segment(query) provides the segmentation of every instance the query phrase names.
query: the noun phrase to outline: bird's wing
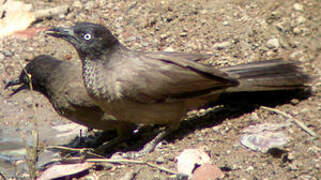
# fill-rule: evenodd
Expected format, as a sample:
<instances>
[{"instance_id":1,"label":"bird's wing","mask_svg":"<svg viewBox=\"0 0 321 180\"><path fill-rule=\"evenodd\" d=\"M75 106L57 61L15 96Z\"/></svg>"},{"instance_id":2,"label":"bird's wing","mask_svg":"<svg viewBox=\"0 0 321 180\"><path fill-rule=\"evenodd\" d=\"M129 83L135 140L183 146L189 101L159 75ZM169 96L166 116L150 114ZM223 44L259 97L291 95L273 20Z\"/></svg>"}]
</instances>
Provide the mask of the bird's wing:
<instances>
[{"instance_id":1,"label":"bird's wing","mask_svg":"<svg viewBox=\"0 0 321 180\"><path fill-rule=\"evenodd\" d=\"M53 71L50 80L51 82L49 83L51 87L48 89L51 89L55 95L56 99L60 99L61 102L65 101L69 104L74 106L89 107L95 106L94 102L93 101L89 96L85 88L82 77L81 64L79 63L73 63L65 62L60 64L59 68Z\"/></svg>"},{"instance_id":2,"label":"bird's wing","mask_svg":"<svg viewBox=\"0 0 321 180\"><path fill-rule=\"evenodd\" d=\"M124 59L115 72L112 76L116 78L122 93L129 99L141 102L150 103L161 101L166 101L172 99L189 98L206 94L215 90L221 90L238 84L237 80L227 75L227 74L216 69L212 66L201 64L181 57L177 58L177 54L148 54L130 52Z\"/></svg>"},{"instance_id":3,"label":"bird's wing","mask_svg":"<svg viewBox=\"0 0 321 180\"><path fill-rule=\"evenodd\" d=\"M163 52L159 51L161 52L144 52L145 56L147 56L158 59L168 59L181 60L185 61L184 60L196 61L196 62L207 59L213 56L212 54L195 54L197 53L192 54L188 53L174 52Z\"/></svg>"},{"instance_id":4,"label":"bird's wing","mask_svg":"<svg viewBox=\"0 0 321 180\"><path fill-rule=\"evenodd\" d=\"M82 82L80 83L72 83L71 86L66 89L65 93L65 97L66 99L71 105L81 107L92 107L97 106L92 99L93 98L90 98Z\"/></svg>"}]
</instances>

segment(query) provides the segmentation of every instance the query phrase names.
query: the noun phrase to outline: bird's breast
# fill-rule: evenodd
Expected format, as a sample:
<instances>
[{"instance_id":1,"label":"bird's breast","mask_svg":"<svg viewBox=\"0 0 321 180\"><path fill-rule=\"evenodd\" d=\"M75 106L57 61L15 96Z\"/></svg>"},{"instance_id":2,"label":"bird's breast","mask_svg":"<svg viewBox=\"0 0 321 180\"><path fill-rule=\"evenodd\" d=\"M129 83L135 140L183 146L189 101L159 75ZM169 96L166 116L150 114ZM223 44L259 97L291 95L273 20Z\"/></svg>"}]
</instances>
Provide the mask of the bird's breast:
<instances>
[{"instance_id":1,"label":"bird's breast","mask_svg":"<svg viewBox=\"0 0 321 180\"><path fill-rule=\"evenodd\" d=\"M89 95L93 98L97 100L103 100L108 102L118 100L122 98L122 90L121 83L117 80L117 76L114 71L110 71L102 66L104 65L99 64L99 62L88 62L83 64L83 78L85 86Z\"/></svg>"}]
</instances>

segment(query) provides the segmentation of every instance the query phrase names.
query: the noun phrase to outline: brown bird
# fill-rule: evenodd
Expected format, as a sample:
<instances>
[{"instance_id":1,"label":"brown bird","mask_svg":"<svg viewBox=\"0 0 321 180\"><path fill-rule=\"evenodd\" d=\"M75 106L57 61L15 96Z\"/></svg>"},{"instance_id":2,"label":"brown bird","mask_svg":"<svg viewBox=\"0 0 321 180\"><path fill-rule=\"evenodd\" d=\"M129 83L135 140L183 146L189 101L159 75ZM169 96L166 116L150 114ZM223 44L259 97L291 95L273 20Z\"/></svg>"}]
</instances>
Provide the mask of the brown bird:
<instances>
[{"instance_id":1,"label":"brown bird","mask_svg":"<svg viewBox=\"0 0 321 180\"><path fill-rule=\"evenodd\" d=\"M179 127L180 121L187 111L198 107L216 99L222 92L257 91L284 90L306 88L310 78L297 67L295 63L278 60L258 62L234 66L227 68L217 69L213 66L195 62L203 59L207 59L210 55L187 54L172 52L140 52L128 49L119 42L105 26L84 22L68 28L60 27L49 29L47 33L55 37L61 38L72 44L78 52L82 63L82 75L85 86L90 96L105 112L114 116L120 123L117 129L120 137L126 136L127 131L126 123L142 124L146 125L153 124L168 125L166 131L160 132L151 143L147 144L141 152L145 153L154 149L155 145L159 142L168 134Z\"/></svg>"},{"instance_id":2,"label":"brown bird","mask_svg":"<svg viewBox=\"0 0 321 180\"><path fill-rule=\"evenodd\" d=\"M46 96L58 114L65 117L74 122L93 128L105 130L112 130L116 129L118 122L110 116L104 113L99 106L98 107L88 95L83 83L81 72L81 66L80 62L73 63L59 60L51 56L45 55L36 56L29 64L28 63L17 78L9 82L5 87L6 89L11 86L22 85L18 88L10 95L13 95L24 89L30 89L29 84L29 78L26 72L31 75L32 88Z\"/></svg>"}]
</instances>

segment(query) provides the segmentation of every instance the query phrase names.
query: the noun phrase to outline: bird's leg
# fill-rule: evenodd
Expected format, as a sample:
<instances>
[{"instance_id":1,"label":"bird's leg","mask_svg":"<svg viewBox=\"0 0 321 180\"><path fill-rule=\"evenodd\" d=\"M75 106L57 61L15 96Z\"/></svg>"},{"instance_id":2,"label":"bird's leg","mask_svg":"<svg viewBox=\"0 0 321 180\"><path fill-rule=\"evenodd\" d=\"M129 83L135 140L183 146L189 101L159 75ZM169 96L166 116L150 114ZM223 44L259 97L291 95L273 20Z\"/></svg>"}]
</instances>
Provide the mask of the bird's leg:
<instances>
[{"instance_id":1,"label":"bird's leg","mask_svg":"<svg viewBox=\"0 0 321 180\"><path fill-rule=\"evenodd\" d=\"M141 153L143 155L150 152L154 151L157 145L168 135L174 131L174 129L168 128L161 130L160 131L151 141L144 145L143 149L138 152Z\"/></svg>"},{"instance_id":2,"label":"bird's leg","mask_svg":"<svg viewBox=\"0 0 321 180\"><path fill-rule=\"evenodd\" d=\"M176 124L174 125L172 125L165 129L161 129L160 131L151 141L144 145L143 149L137 152L128 152L122 155L123 157L128 158L135 158L143 156L147 154L148 153L153 152L158 144L167 136L177 129L179 124L174 123Z\"/></svg>"},{"instance_id":3,"label":"bird's leg","mask_svg":"<svg viewBox=\"0 0 321 180\"><path fill-rule=\"evenodd\" d=\"M129 123L121 123L117 128L117 132L118 136L110 141L104 143L95 150L98 154L104 153L106 150L116 146L132 138L133 133L136 128L136 125Z\"/></svg>"}]
</instances>

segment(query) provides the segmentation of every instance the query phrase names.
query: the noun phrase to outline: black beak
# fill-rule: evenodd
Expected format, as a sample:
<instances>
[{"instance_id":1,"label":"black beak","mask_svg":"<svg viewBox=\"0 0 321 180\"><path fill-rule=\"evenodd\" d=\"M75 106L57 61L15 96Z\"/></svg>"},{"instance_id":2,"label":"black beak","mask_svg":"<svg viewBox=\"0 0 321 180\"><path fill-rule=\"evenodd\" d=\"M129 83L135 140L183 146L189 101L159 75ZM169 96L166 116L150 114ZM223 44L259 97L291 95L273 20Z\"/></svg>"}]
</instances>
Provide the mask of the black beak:
<instances>
[{"instance_id":1,"label":"black beak","mask_svg":"<svg viewBox=\"0 0 321 180\"><path fill-rule=\"evenodd\" d=\"M71 37L69 36L74 37L74 33L72 28L58 27L53 27L55 28L51 28L45 31L45 33L51 36L59 38L69 37Z\"/></svg>"},{"instance_id":2,"label":"black beak","mask_svg":"<svg viewBox=\"0 0 321 180\"><path fill-rule=\"evenodd\" d=\"M7 89L11 86L14 86L22 84L21 86L15 89L13 89L13 92L9 95L12 96L22 90L25 89L29 88L30 87L19 79L21 78L17 78L13 80L8 82L5 86L5 89Z\"/></svg>"},{"instance_id":3,"label":"black beak","mask_svg":"<svg viewBox=\"0 0 321 180\"><path fill-rule=\"evenodd\" d=\"M19 79L21 78L17 78L15 79L10 81L5 85L5 89L8 89L8 87L22 84L21 80Z\"/></svg>"}]
</instances>

